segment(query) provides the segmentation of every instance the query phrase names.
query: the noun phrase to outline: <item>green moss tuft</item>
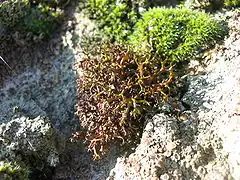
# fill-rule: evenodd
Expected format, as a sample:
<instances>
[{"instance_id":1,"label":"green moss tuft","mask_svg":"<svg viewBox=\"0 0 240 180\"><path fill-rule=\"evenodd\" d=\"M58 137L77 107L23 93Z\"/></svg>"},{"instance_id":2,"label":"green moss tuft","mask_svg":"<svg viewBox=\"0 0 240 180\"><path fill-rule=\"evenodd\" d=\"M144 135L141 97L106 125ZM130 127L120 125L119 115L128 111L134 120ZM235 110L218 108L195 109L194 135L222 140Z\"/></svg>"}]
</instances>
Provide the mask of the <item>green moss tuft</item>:
<instances>
[{"instance_id":1,"label":"green moss tuft","mask_svg":"<svg viewBox=\"0 0 240 180\"><path fill-rule=\"evenodd\" d=\"M170 61L178 61L187 60L194 56L201 50L210 46L214 44L219 40L223 38L225 31L221 23L217 22L213 17L205 13L200 12L196 11L192 11L189 9L176 9L158 8L154 8L142 14L142 18L136 23L134 34L130 38L129 42L143 51L146 51L154 53L158 55L163 59L166 59Z\"/></svg>"},{"instance_id":2,"label":"green moss tuft","mask_svg":"<svg viewBox=\"0 0 240 180\"><path fill-rule=\"evenodd\" d=\"M230 8L233 7L239 7L240 5L240 1L238 0L225 0L224 3L225 6Z\"/></svg>"},{"instance_id":3,"label":"green moss tuft","mask_svg":"<svg viewBox=\"0 0 240 180\"><path fill-rule=\"evenodd\" d=\"M43 1L39 2L28 0L8 0L6 1L0 2L0 27L10 30L9 32L13 34L14 31L18 31L23 35L32 34L36 36L46 37L50 35L57 27L61 23L59 23L64 12L57 7L59 2L53 3L53 1Z\"/></svg>"},{"instance_id":4,"label":"green moss tuft","mask_svg":"<svg viewBox=\"0 0 240 180\"><path fill-rule=\"evenodd\" d=\"M25 17L29 14L30 10L30 4L28 0L6 0L8 1L0 2L0 27L3 26L3 27L12 28L19 24L23 19Z\"/></svg>"},{"instance_id":5,"label":"green moss tuft","mask_svg":"<svg viewBox=\"0 0 240 180\"><path fill-rule=\"evenodd\" d=\"M114 0L88 0L90 1L86 1L86 11L90 18L95 19L98 26L101 32L106 38L111 40L112 41L117 41L122 42L126 40L128 36L132 33L132 29L138 18L138 14L137 10L131 0L118 1Z\"/></svg>"},{"instance_id":6,"label":"green moss tuft","mask_svg":"<svg viewBox=\"0 0 240 180\"><path fill-rule=\"evenodd\" d=\"M48 36L58 27L60 18L63 14L63 13L59 8L58 11L45 4L40 4L34 8L31 8L31 10L28 16L24 19L23 24L20 28L24 29L26 32L30 32L36 35L42 35L43 37Z\"/></svg>"},{"instance_id":7,"label":"green moss tuft","mask_svg":"<svg viewBox=\"0 0 240 180\"><path fill-rule=\"evenodd\" d=\"M7 162L0 161L0 179L5 180L27 180L28 178L29 172L27 168L23 165L22 165L15 163L5 163Z\"/></svg>"},{"instance_id":8,"label":"green moss tuft","mask_svg":"<svg viewBox=\"0 0 240 180\"><path fill-rule=\"evenodd\" d=\"M127 40L127 38L132 32L133 27L137 20L137 16L136 13L129 8L127 4L120 4L116 6L114 6L111 8L112 10L106 18L99 21L99 25L103 32L103 34L107 35L110 39L114 41L123 42Z\"/></svg>"}]
</instances>

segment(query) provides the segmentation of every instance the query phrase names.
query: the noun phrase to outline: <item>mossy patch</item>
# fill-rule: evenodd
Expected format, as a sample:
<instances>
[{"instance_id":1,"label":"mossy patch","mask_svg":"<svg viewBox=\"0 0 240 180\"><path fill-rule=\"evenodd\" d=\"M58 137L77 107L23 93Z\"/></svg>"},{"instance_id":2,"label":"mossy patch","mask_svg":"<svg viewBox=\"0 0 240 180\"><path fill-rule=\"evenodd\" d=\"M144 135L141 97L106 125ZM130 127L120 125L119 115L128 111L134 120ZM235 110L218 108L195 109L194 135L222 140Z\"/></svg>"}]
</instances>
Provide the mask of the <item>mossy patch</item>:
<instances>
[{"instance_id":1,"label":"mossy patch","mask_svg":"<svg viewBox=\"0 0 240 180\"><path fill-rule=\"evenodd\" d=\"M22 19L28 15L30 11L30 4L28 0L10 0L8 1L0 2L0 28L1 26L4 27L12 28L14 27L22 21Z\"/></svg>"},{"instance_id":2,"label":"mossy patch","mask_svg":"<svg viewBox=\"0 0 240 180\"><path fill-rule=\"evenodd\" d=\"M9 163L2 161L0 161L0 179L3 180L27 180L28 178L29 173L28 169L25 165L16 163Z\"/></svg>"},{"instance_id":3,"label":"mossy patch","mask_svg":"<svg viewBox=\"0 0 240 180\"><path fill-rule=\"evenodd\" d=\"M47 37L55 30L60 23L59 23L63 14L63 10L59 9L61 8L56 6L59 5L50 1L46 1L38 2L27 0L9 0L7 1L0 2L0 27L5 29L9 31L9 33L13 34L13 32L17 31L21 33L21 34L25 34L29 36L29 33L36 36Z\"/></svg>"},{"instance_id":4,"label":"mossy patch","mask_svg":"<svg viewBox=\"0 0 240 180\"><path fill-rule=\"evenodd\" d=\"M44 5L40 4L36 7L31 9L28 16L24 18L23 22L23 26L19 27L27 32L30 32L34 34L44 36L42 37L48 36L58 27L60 23L60 19L63 14L63 13L60 9L56 10L47 5Z\"/></svg>"},{"instance_id":5,"label":"mossy patch","mask_svg":"<svg viewBox=\"0 0 240 180\"><path fill-rule=\"evenodd\" d=\"M126 40L128 36L132 33L132 29L138 18L138 14L139 14L132 1L128 0L123 1L109 0L91 0L85 2L86 14L92 19L96 20L96 23L99 28L101 34L109 40L109 38L112 42L115 41L122 42Z\"/></svg>"},{"instance_id":6,"label":"mossy patch","mask_svg":"<svg viewBox=\"0 0 240 180\"><path fill-rule=\"evenodd\" d=\"M142 18L137 23L134 28L135 31L131 37L129 42L138 48L139 50L151 52L158 55L163 59L167 59L170 61L181 61L189 59L205 48L215 44L218 40L222 39L225 34L226 30L220 22L216 21L213 17L208 14L183 8L181 9L154 8L142 14Z\"/></svg>"},{"instance_id":7,"label":"mossy patch","mask_svg":"<svg viewBox=\"0 0 240 180\"><path fill-rule=\"evenodd\" d=\"M239 7L240 5L240 1L238 0L225 0L224 3L224 5L227 7L231 7L229 8L234 7Z\"/></svg>"}]
</instances>

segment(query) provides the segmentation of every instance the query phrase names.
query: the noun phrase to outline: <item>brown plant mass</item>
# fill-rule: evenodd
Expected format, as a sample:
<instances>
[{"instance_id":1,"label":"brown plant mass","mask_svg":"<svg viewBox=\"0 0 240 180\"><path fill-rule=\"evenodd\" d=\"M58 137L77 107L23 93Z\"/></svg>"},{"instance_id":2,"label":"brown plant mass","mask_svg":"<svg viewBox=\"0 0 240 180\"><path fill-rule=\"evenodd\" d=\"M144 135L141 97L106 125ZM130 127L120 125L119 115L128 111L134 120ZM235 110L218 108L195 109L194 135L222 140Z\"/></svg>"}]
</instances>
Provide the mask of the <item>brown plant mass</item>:
<instances>
[{"instance_id":1,"label":"brown plant mass","mask_svg":"<svg viewBox=\"0 0 240 180\"><path fill-rule=\"evenodd\" d=\"M110 143L115 142L120 142L123 144L129 141L136 136L141 128L142 121L145 113L150 110L153 105L165 100L174 90L175 78L175 74L173 69L173 65L156 57L149 53L137 53L131 48L126 46L106 44L101 46L96 51L98 56L92 57L89 55L82 61L76 65L83 73L77 80L78 101L77 106L77 114L83 128L82 131L74 134L74 138L84 138L89 150L93 151L93 155L94 159L99 159L101 155L106 153Z\"/></svg>"}]
</instances>

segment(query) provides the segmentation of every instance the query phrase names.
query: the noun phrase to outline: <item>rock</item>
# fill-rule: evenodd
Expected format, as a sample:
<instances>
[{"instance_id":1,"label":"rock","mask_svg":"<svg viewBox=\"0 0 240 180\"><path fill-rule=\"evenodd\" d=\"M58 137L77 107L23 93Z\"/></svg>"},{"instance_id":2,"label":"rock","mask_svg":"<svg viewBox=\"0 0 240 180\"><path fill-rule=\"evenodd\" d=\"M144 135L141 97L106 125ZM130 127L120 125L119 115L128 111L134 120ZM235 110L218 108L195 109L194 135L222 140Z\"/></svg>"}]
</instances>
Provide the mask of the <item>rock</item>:
<instances>
[{"instance_id":1,"label":"rock","mask_svg":"<svg viewBox=\"0 0 240 180\"><path fill-rule=\"evenodd\" d=\"M142 137L140 145L136 148L135 152L128 157L124 157L119 159L114 169L114 173L112 173L115 179L153 179L157 177L160 171L165 169L165 163L166 158L171 157L171 156L178 144L177 140L179 133L179 128L176 119L167 116L163 114L158 114L152 118L147 121L145 130ZM160 179L164 178L166 179L168 175L163 175L163 178L161 175Z\"/></svg>"},{"instance_id":2,"label":"rock","mask_svg":"<svg viewBox=\"0 0 240 180\"><path fill-rule=\"evenodd\" d=\"M61 152L58 147L57 143L59 143L59 139L56 134L53 128L52 128L48 119L40 116L32 119L24 116L20 116L22 117L17 117L6 123L2 123L0 126L0 150L1 148L0 155L0 161L7 162L18 162L25 164L29 167L36 169L40 171L49 167L56 167L59 163L59 155Z\"/></svg>"},{"instance_id":3,"label":"rock","mask_svg":"<svg viewBox=\"0 0 240 180\"><path fill-rule=\"evenodd\" d=\"M184 2L184 6L188 8L195 9L199 9L203 10L210 11L220 8L222 5L223 7L223 1L219 0L187 0Z\"/></svg>"},{"instance_id":4,"label":"rock","mask_svg":"<svg viewBox=\"0 0 240 180\"><path fill-rule=\"evenodd\" d=\"M212 8L212 5L210 0L200 0L202 1L198 0L186 0L184 4L185 7L195 9L208 9L208 10Z\"/></svg>"},{"instance_id":5,"label":"rock","mask_svg":"<svg viewBox=\"0 0 240 180\"><path fill-rule=\"evenodd\" d=\"M77 146L68 146L68 151L61 160L61 165L56 168L55 179L105 179L107 173L111 172L108 179L120 180L127 179L240 179L239 169L240 149L239 98L240 81L239 49L240 41L239 10L227 13L226 18L229 24L230 36L225 40L224 44L213 50L210 57L206 57L207 66L199 69L204 72L188 76L188 89L181 100L183 103L171 100L158 109L158 113L146 118L146 124L140 141L133 153L123 156L119 156L118 148L101 162L93 162L88 154ZM72 63L81 59L81 43L78 39L83 39L85 35L93 36L94 25L89 23L82 13L76 13L77 25L74 33L69 29L63 39L63 48L57 47L58 41L50 49L53 53L51 57L39 51L36 59L31 59L33 66L22 73L7 80L0 92L0 168L9 162L18 161L46 174L50 168L59 164L61 151L65 148L59 148L59 137L55 131L62 131L68 135L76 129L78 123L74 115L74 106L76 97L75 86L75 73L72 67ZM202 62L195 62L193 68L200 66ZM169 116L173 112L181 116ZM75 34L83 34L79 37ZM190 105L186 108L182 105ZM21 58L26 57L25 53ZM56 129L54 131L51 125Z\"/></svg>"},{"instance_id":6,"label":"rock","mask_svg":"<svg viewBox=\"0 0 240 180\"><path fill-rule=\"evenodd\" d=\"M0 122L7 122L16 114L13 110L17 107L24 115L34 118L38 116L42 116L49 117L53 126L58 128L61 132L65 131L68 136L73 132L71 128L73 128L79 125L74 114L75 109L74 108L76 96L75 83L75 74L72 68L72 65L74 61L74 56L70 50L64 49L58 57L53 57L45 55L43 56L39 51L39 56L36 60L40 63L36 63L34 68L30 68L22 73L10 78L5 81L4 87L0 89L0 118L1 116ZM66 61L65 64L61 62ZM74 121L75 125L72 125ZM65 126L71 126L68 128Z\"/></svg>"}]
</instances>

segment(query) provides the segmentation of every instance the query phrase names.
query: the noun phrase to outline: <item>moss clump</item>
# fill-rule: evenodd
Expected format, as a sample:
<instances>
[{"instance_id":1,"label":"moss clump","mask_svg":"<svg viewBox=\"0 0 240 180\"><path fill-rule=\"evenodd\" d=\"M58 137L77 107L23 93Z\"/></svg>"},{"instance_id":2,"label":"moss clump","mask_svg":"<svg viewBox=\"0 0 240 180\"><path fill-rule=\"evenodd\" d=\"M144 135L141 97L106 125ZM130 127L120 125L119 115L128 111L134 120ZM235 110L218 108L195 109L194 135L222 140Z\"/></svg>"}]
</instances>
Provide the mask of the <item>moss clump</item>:
<instances>
[{"instance_id":1,"label":"moss clump","mask_svg":"<svg viewBox=\"0 0 240 180\"><path fill-rule=\"evenodd\" d=\"M93 19L99 20L104 18L104 17L108 16L109 12L110 14L110 10L111 6L115 3L115 0L88 0L88 1L86 0L85 3L85 5L86 11L90 18Z\"/></svg>"},{"instance_id":2,"label":"moss clump","mask_svg":"<svg viewBox=\"0 0 240 180\"><path fill-rule=\"evenodd\" d=\"M160 59L154 57L150 54L139 54L135 52L129 47L109 44L110 45L102 45L97 52L97 57L93 58L89 56L77 67L83 71L83 76L79 76L78 89L79 97L77 107L77 114L79 117L82 125L85 129L85 131L75 134L75 137L83 136L88 144L88 149L94 152L94 158L98 158L107 151L109 144L115 142L120 142L124 143L129 141L138 134L141 127L141 121L145 113L150 110L153 105L161 102L173 93L174 91L175 74L171 65L166 63Z\"/></svg>"},{"instance_id":3,"label":"moss clump","mask_svg":"<svg viewBox=\"0 0 240 180\"><path fill-rule=\"evenodd\" d=\"M163 59L166 59L170 61L178 61L187 60L197 54L201 50L214 44L223 37L225 31L222 25L209 15L208 14L190 10L185 8L181 9L154 8L142 14L142 18L136 24L134 33L130 39L130 43L142 50L154 53L158 55Z\"/></svg>"},{"instance_id":4,"label":"moss clump","mask_svg":"<svg viewBox=\"0 0 240 180\"><path fill-rule=\"evenodd\" d=\"M28 34L30 33L34 35L39 36L46 37L50 35L57 26L62 17L63 11L58 8L56 2L55 4L51 1L43 1L39 2L28 0L8 0L6 1L0 2L0 27L10 30L10 32L18 31L22 34Z\"/></svg>"},{"instance_id":5,"label":"moss clump","mask_svg":"<svg viewBox=\"0 0 240 180\"><path fill-rule=\"evenodd\" d=\"M119 41L121 42L126 40L128 36L132 33L132 29L137 20L138 14L134 5L131 0L118 1L114 0L90 0L85 2L86 6L87 14L88 14L90 18L95 19L98 26L102 34L112 41Z\"/></svg>"},{"instance_id":6,"label":"moss clump","mask_svg":"<svg viewBox=\"0 0 240 180\"><path fill-rule=\"evenodd\" d=\"M113 7L111 12L106 18L99 21L100 28L102 29L103 33L107 35L112 41L124 42L127 38L132 32L133 27L136 22L137 18L137 16L135 12L131 10L128 5L123 3Z\"/></svg>"},{"instance_id":7,"label":"moss clump","mask_svg":"<svg viewBox=\"0 0 240 180\"><path fill-rule=\"evenodd\" d=\"M225 0L224 3L225 6L228 7L239 7L240 5L240 1L238 0Z\"/></svg>"},{"instance_id":8,"label":"moss clump","mask_svg":"<svg viewBox=\"0 0 240 180\"><path fill-rule=\"evenodd\" d=\"M48 36L54 31L60 23L61 15L62 17L63 13L60 9L55 10L55 9L51 7L46 4L38 4L35 8L31 8L31 10L29 14L23 21L23 27L20 28L23 28L26 32L30 32L37 35Z\"/></svg>"},{"instance_id":9,"label":"moss clump","mask_svg":"<svg viewBox=\"0 0 240 180\"><path fill-rule=\"evenodd\" d=\"M0 2L0 26L7 27L11 28L16 26L17 24L21 23L22 19L28 15L30 10L30 4L28 0L7 0L9 1Z\"/></svg>"},{"instance_id":10,"label":"moss clump","mask_svg":"<svg viewBox=\"0 0 240 180\"><path fill-rule=\"evenodd\" d=\"M0 179L3 180L27 180L28 178L29 172L27 168L23 165L21 165L17 163L5 163L7 162L0 161Z\"/></svg>"}]
</instances>

